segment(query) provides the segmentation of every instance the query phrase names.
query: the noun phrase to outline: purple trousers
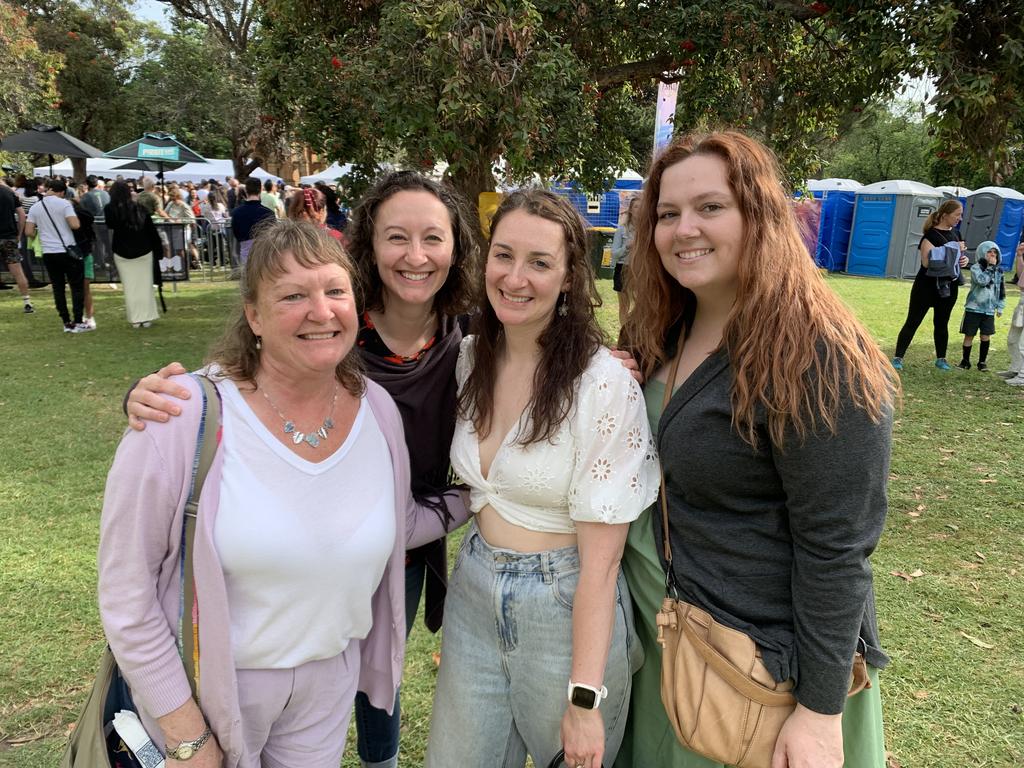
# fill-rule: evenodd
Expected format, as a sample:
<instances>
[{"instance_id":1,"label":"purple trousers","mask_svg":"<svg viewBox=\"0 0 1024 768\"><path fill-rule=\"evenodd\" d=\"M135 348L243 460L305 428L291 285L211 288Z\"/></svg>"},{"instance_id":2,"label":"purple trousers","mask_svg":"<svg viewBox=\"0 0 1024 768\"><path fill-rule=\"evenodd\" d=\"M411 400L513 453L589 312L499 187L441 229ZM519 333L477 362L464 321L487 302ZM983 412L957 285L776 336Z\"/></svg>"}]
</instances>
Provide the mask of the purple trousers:
<instances>
[{"instance_id":1,"label":"purple trousers","mask_svg":"<svg viewBox=\"0 0 1024 768\"><path fill-rule=\"evenodd\" d=\"M359 642L354 639L345 651L329 659L312 661L292 669L237 669L237 676L244 742L244 748L239 767L247 768L338 768L343 753L359 676Z\"/></svg>"}]
</instances>

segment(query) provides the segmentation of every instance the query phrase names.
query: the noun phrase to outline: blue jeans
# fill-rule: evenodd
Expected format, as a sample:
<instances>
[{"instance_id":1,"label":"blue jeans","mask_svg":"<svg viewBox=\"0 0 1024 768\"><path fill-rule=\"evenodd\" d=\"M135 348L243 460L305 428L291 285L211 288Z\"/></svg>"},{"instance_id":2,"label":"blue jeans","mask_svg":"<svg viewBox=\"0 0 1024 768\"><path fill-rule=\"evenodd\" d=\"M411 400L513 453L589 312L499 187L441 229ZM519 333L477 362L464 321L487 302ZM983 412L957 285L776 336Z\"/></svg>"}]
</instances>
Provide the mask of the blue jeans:
<instances>
[{"instance_id":1,"label":"blue jeans","mask_svg":"<svg viewBox=\"0 0 1024 768\"><path fill-rule=\"evenodd\" d=\"M429 768L523 768L528 753L543 768L560 748L560 725L568 703L566 693L572 663L572 608L580 567L576 546L531 554L491 548L473 524L467 532L449 582L439 671L425 766ZM632 610L623 574L619 573L614 626L604 679L609 694L599 707L605 723L605 765L611 765L619 748L626 721L632 674L640 665L643 653L634 630Z\"/></svg>"},{"instance_id":2,"label":"blue jeans","mask_svg":"<svg viewBox=\"0 0 1024 768\"><path fill-rule=\"evenodd\" d=\"M400 734L400 693L396 692L393 711L390 716L385 710L373 707L364 693L360 692L356 695L354 711L357 733L357 748L360 759L365 765L391 768L397 765ZM407 638L414 624L424 584L426 567L422 559L408 564L405 571L406 617Z\"/></svg>"}]
</instances>

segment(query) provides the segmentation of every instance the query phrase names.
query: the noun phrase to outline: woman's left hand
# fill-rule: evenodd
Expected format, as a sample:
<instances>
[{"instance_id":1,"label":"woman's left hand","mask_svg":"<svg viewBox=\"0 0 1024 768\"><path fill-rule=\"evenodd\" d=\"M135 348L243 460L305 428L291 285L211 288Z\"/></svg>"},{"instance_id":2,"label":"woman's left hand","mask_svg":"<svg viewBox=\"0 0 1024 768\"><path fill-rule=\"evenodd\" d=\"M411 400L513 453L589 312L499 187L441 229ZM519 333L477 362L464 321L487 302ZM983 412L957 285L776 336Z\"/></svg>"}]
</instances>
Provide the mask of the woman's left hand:
<instances>
[{"instance_id":1,"label":"woman's left hand","mask_svg":"<svg viewBox=\"0 0 1024 768\"><path fill-rule=\"evenodd\" d=\"M561 736L565 757L564 764L569 768L601 768L604 749L604 722L599 709L588 710L570 704L566 709L561 726Z\"/></svg>"},{"instance_id":2,"label":"woman's left hand","mask_svg":"<svg viewBox=\"0 0 1024 768\"><path fill-rule=\"evenodd\" d=\"M644 382L643 374L639 371L639 366L635 358L626 350L611 347L610 350L612 356L619 360L625 369L626 368L637 382L642 385Z\"/></svg>"},{"instance_id":3,"label":"woman's left hand","mask_svg":"<svg viewBox=\"0 0 1024 768\"><path fill-rule=\"evenodd\" d=\"M819 714L797 703L796 708L784 724L777 740L770 768L842 768L844 760L841 714L833 715Z\"/></svg>"},{"instance_id":4,"label":"woman's left hand","mask_svg":"<svg viewBox=\"0 0 1024 768\"><path fill-rule=\"evenodd\" d=\"M967 256L962 253L959 260L959 264L961 268L967 267L969 263L969 260Z\"/></svg>"}]
</instances>

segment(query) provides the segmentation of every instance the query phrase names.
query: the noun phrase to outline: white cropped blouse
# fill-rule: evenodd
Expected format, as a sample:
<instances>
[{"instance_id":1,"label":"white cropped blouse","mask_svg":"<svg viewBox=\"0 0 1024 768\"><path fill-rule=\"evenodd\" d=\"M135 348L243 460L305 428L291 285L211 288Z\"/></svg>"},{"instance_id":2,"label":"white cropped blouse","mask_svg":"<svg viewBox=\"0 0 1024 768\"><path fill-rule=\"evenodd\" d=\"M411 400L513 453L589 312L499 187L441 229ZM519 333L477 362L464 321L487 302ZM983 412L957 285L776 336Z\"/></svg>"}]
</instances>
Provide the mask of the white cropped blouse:
<instances>
[{"instance_id":1,"label":"white cropped blouse","mask_svg":"<svg viewBox=\"0 0 1024 768\"><path fill-rule=\"evenodd\" d=\"M527 425L523 416L504 438L495 455L486 478L481 471L479 443L471 421L458 417L451 449L452 468L470 488L470 507L475 514L488 504L506 521L529 530L557 533L575 533L575 522L630 523L656 498L659 487L658 465L640 387L618 360L603 346L580 377L572 410L552 439L524 446L515 441ZM472 367L475 337L469 336L461 342L456 374L460 391Z\"/></svg>"}]
</instances>

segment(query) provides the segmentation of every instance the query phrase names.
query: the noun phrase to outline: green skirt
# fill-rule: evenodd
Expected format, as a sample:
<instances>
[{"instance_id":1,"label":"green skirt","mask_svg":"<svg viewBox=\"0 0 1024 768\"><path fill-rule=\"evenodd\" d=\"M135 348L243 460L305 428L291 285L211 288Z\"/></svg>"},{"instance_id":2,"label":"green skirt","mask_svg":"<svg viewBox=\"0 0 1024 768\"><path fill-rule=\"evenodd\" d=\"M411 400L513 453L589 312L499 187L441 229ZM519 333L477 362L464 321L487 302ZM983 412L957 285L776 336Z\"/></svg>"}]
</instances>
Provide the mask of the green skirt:
<instances>
[{"instance_id":1,"label":"green skirt","mask_svg":"<svg viewBox=\"0 0 1024 768\"><path fill-rule=\"evenodd\" d=\"M725 768L681 746L666 716L660 694L661 648L656 641L657 633L655 618L664 597L664 575L657 552L652 519L653 505L631 524L622 563L634 606L636 629L645 653L645 663L633 676L631 702L625 735L613 768ZM843 715L845 768L885 768L885 752L880 694L877 669L868 667L872 687L848 699Z\"/></svg>"}]
</instances>

